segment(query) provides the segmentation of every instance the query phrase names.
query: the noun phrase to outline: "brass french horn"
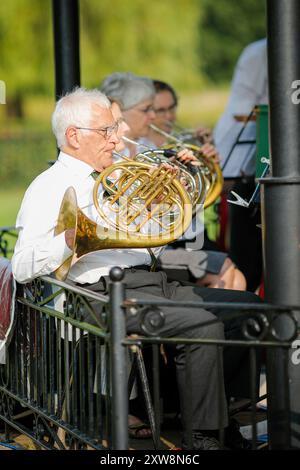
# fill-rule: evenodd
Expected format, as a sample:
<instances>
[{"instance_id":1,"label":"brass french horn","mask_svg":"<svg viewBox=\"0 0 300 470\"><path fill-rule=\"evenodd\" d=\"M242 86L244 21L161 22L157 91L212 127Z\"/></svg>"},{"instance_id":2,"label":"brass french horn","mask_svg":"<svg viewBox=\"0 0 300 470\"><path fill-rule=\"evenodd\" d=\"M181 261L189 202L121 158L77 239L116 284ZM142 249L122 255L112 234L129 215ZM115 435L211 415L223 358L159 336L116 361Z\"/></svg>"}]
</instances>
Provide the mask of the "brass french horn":
<instances>
[{"instance_id":1,"label":"brass french horn","mask_svg":"<svg viewBox=\"0 0 300 470\"><path fill-rule=\"evenodd\" d=\"M170 125L171 129L172 127L171 135L175 137L182 142L193 144L199 146L203 145L206 143L212 143L213 140L212 133L209 129L205 129L201 136L195 129L189 128L185 128L181 126L176 122L168 121L165 122Z\"/></svg>"},{"instance_id":2,"label":"brass french horn","mask_svg":"<svg viewBox=\"0 0 300 470\"><path fill-rule=\"evenodd\" d=\"M219 164L206 157L201 150L201 146L185 142L177 137L164 131L153 124L150 124L150 127L156 132L166 137L168 143L162 148L169 149L178 149L187 148L193 151L201 165L200 169L205 180L206 191L206 195L204 203L204 208L208 207L215 202L215 201L221 194L224 182L221 169Z\"/></svg>"},{"instance_id":3,"label":"brass french horn","mask_svg":"<svg viewBox=\"0 0 300 470\"><path fill-rule=\"evenodd\" d=\"M200 169L200 164L195 166L189 163L185 164L181 162L176 158L175 158L178 151L171 148L160 148L154 149L147 145L138 142L123 136L124 141L133 144L137 147L143 147L147 150L138 153L133 157L135 161L146 163L157 166L163 163L167 163L172 166L178 169L178 176L181 182L183 182L186 190L190 196L193 208L193 215L202 209L207 195L207 182L204 175L202 167ZM121 159L126 157L119 155Z\"/></svg>"},{"instance_id":4,"label":"brass french horn","mask_svg":"<svg viewBox=\"0 0 300 470\"><path fill-rule=\"evenodd\" d=\"M192 208L191 199L175 174L167 168L161 167L155 168L151 165L133 160L115 163L101 172L95 183L93 193L93 201L104 225L98 224L86 216L77 204L76 193L73 187L68 188L62 201L55 233L57 235L69 229L73 229L75 234L72 249L72 254L55 272L55 277L60 280L64 280L67 276L72 263L83 255L93 251L116 248L145 248L165 245L177 239L186 231L192 220Z\"/></svg>"}]
</instances>

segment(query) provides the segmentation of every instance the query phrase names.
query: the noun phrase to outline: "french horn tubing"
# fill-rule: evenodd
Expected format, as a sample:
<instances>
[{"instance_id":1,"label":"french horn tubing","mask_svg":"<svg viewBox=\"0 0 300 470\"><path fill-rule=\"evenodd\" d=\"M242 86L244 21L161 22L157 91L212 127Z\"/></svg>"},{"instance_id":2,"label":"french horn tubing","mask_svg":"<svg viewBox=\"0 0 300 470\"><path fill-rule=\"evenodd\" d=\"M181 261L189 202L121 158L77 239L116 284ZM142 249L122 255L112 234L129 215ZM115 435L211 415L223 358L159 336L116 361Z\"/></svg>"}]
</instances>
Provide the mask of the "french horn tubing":
<instances>
[{"instance_id":1,"label":"french horn tubing","mask_svg":"<svg viewBox=\"0 0 300 470\"><path fill-rule=\"evenodd\" d=\"M191 200L185 189L176 176L169 168L161 167L155 168L151 165L133 160L116 163L102 171L95 182L93 193L93 201L103 224L98 224L85 215L82 210L78 208L75 188L69 187L66 191L61 206L55 233L57 235L69 229L73 229L75 234L72 247L72 254L55 272L55 277L60 280L65 279L73 262L82 256L93 251L116 248L143 248L161 246L172 242L180 237L188 228L192 219L192 207Z\"/></svg>"},{"instance_id":2,"label":"french horn tubing","mask_svg":"<svg viewBox=\"0 0 300 470\"><path fill-rule=\"evenodd\" d=\"M176 148L179 149L186 148L193 151L201 165L200 169L202 173L205 180L206 190L206 195L204 203L204 208L208 207L215 202L215 201L220 195L222 191L224 181L221 169L218 163L208 158L203 154L201 150L201 146L189 143L186 142L173 135L166 132L153 124L150 124L150 127L156 132L166 137L167 141L171 143L165 145L163 148L168 149L172 149Z\"/></svg>"},{"instance_id":3,"label":"french horn tubing","mask_svg":"<svg viewBox=\"0 0 300 470\"><path fill-rule=\"evenodd\" d=\"M135 161L146 163L157 166L163 163L167 163L179 170L179 178L184 184L187 191L190 196L193 208L193 215L203 208L207 190L207 183L200 165L193 165L189 163L182 163L175 157L178 152L171 148L170 149L162 148L154 149L147 145L138 142L123 136L122 139L126 142L133 144L137 147L143 147L147 150L138 153L133 157ZM120 158L125 158L121 155L119 155Z\"/></svg>"},{"instance_id":4,"label":"french horn tubing","mask_svg":"<svg viewBox=\"0 0 300 470\"><path fill-rule=\"evenodd\" d=\"M207 132L200 136L198 134L195 129L189 128L185 128L181 126L176 122L166 120L165 122L172 128L171 135L178 138L181 141L199 146L203 145L203 144L212 142L212 136L211 132L207 128Z\"/></svg>"}]
</instances>

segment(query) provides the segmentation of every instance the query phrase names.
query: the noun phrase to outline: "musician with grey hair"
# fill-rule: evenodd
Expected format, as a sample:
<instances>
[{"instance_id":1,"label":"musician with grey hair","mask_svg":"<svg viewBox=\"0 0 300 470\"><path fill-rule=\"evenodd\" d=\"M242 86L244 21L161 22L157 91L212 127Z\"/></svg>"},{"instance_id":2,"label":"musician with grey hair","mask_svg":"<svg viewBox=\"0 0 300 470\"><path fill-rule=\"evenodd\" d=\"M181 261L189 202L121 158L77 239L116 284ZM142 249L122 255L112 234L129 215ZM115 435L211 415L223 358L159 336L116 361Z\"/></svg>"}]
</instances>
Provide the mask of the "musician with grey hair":
<instances>
[{"instance_id":1,"label":"musician with grey hair","mask_svg":"<svg viewBox=\"0 0 300 470\"><path fill-rule=\"evenodd\" d=\"M108 76L101 85L101 91L111 99L119 103L123 116L129 128L126 137L135 140L142 136L146 136L149 129L149 125L155 120L155 114L153 110L153 99L155 94L155 90L151 80L145 77L140 77L128 72L116 72ZM137 152L136 146L127 142L126 144L127 152L130 156L134 156Z\"/></svg>"},{"instance_id":2,"label":"musician with grey hair","mask_svg":"<svg viewBox=\"0 0 300 470\"><path fill-rule=\"evenodd\" d=\"M117 124L111 111L111 104L100 91L79 89L61 98L57 104L52 118L54 131L60 151L58 159L53 166L37 177L26 191L17 219L19 235L12 261L13 275L18 282L25 283L40 276L53 274L72 254L71 248L74 234L65 232L57 235L55 231L62 199L66 189L71 186L76 190L78 206L92 221L100 224L99 215L93 203L94 171L101 172L111 164L112 153L119 141ZM192 449L220 449L217 431L219 421L228 424L227 403L226 396L249 396L249 348L224 348L224 368L220 364L217 348L197 343L192 346L187 357L185 345L177 345L175 355L183 432L183 448L188 449L187 433L190 426L193 432ZM150 272L151 257L145 248L108 248L87 253L71 266L67 280L98 293L108 294L110 268L117 265L125 270L124 286L127 298L152 300L197 301L226 301L229 305L233 302L259 302L259 298L251 293L201 288L197 286L168 281L163 272ZM168 305L160 307L166 320L157 333L163 337L180 337L190 339L241 339L241 322L238 318L224 319L232 310L217 307L208 309ZM128 311L126 317L128 333L142 334L140 312L135 315ZM234 436L230 427L225 430L225 442L228 447L237 447L236 430ZM191 385L188 395L186 391L187 370L191 371ZM244 441L239 433L238 448L244 448ZM95 300L94 307L101 315L101 308ZM86 311L85 321L94 322ZM218 406L219 399L222 407Z\"/></svg>"}]
</instances>

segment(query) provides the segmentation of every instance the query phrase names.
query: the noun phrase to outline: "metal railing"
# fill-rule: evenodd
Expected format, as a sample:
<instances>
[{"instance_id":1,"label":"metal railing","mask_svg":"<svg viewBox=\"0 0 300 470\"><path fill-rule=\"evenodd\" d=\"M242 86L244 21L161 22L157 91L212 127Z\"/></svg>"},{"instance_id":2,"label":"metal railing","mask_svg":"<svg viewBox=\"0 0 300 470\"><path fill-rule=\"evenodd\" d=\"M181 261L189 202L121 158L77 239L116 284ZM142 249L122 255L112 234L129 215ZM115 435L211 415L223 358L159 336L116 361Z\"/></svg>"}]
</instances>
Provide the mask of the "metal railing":
<instances>
[{"instance_id":1,"label":"metal railing","mask_svg":"<svg viewBox=\"0 0 300 470\"><path fill-rule=\"evenodd\" d=\"M112 268L109 297L47 277L40 278L25 286L18 285L16 300L16 322L11 341L7 347L6 364L0 366L0 418L6 425L7 439L11 427L28 436L42 449L129 449L128 422L129 396L133 383L139 375L140 395L144 396L145 407L153 436L153 448L171 448L166 429L161 432L164 415L161 404L164 391L159 377L169 374L160 351L163 344L165 348L179 344L185 344L187 358L194 344L217 348L219 385L219 397L221 393L222 369L221 365L224 348L245 348L249 349L251 385L250 397L245 406L251 418L252 428L252 448L257 449L257 424L258 420L256 378L260 363L257 359L257 351L274 354L285 362L285 375L274 382L274 367L267 371L267 388L276 394L275 384L281 383L279 393L289 394L289 368L292 343L299 333L295 311L300 311L298 306L281 306L266 304L247 304L160 300L126 299L122 269ZM223 308L231 311L223 319L237 318L241 320L241 338L234 340L222 340L179 337L166 338L159 335L160 328L166 320L162 311L164 306L199 308ZM290 448L290 427L296 417L291 414L288 406L281 410L278 429L272 429L272 398L268 404L269 446L272 450L272 435L276 435L276 447L280 442L281 448ZM128 336L126 332L126 318L129 314L138 317L143 336L134 335ZM187 367L186 378L187 394L191 394L192 371ZM224 422L219 418L220 442L224 445ZM189 429L187 446L192 448L192 429ZM151 350L151 359L143 360L143 351ZM222 404L219 400L219 417L223 416ZM128 364L128 349L131 355L131 372ZM203 328L218 319L201 323ZM182 430L178 424L178 437ZM282 329L282 320L287 327Z\"/></svg>"},{"instance_id":2,"label":"metal railing","mask_svg":"<svg viewBox=\"0 0 300 470\"><path fill-rule=\"evenodd\" d=\"M16 305L16 321L13 337L7 349L6 364L0 366L0 416L3 421L22 433L27 435L40 447L48 449L71 449L86 448L103 449L111 446L111 389L109 377L110 370L108 361L109 337L106 321L108 298L44 277L24 286L18 286ZM96 318L92 304L95 300L103 306L103 314L96 327L84 322L84 312L87 311Z\"/></svg>"},{"instance_id":3,"label":"metal railing","mask_svg":"<svg viewBox=\"0 0 300 470\"><path fill-rule=\"evenodd\" d=\"M14 243L17 237L17 232L14 226L9 226L5 227L1 227L0 230L0 255L5 257L10 259L10 255L13 253L13 249Z\"/></svg>"},{"instance_id":4,"label":"metal railing","mask_svg":"<svg viewBox=\"0 0 300 470\"><path fill-rule=\"evenodd\" d=\"M159 449L160 445L160 425L162 421L161 412L159 377L158 371L159 365L159 345L166 345L185 344L188 356L191 347L196 344L217 347L218 355L217 365L218 369L219 385L223 377L221 367L224 348L232 347L237 348L245 348L249 350L250 378L250 398L242 408L248 409L251 415L252 436L251 449L256 449L258 445L257 436L258 411L257 403L267 396L258 397L255 377L262 363L255 352L259 351L263 352L263 364L268 354L285 362L285 371L282 377L275 376L274 363L270 369L266 368L267 387L271 389L273 394L289 396L289 370L292 365L292 355L295 350L293 342L300 332L297 322L297 314L300 309L299 306L282 306L258 303L256 304L216 302L200 302L190 301L180 302L168 300L157 301L142 299L124 299L122 306L135 315L141 314L141 328L148 337L137 337L126 339L122 344L139 346L141 348L145 345L155 345L153 351L153 387L154 407L153 412L156 418L156 433L154 441ZM230 314L222 315L222 322L234 318L241 320L241 336L240 340L189 339L185 337L165 338L159 336L158 331L165 320L164 315L159 309L164 306L180 307L213 309L214 308L231 310ZM289 407L282 407L277 427L272 429L273 423L269 419L272 415L272 402L275 398L274 395L268 404L267 414L269 437L268 445L270 449L276 448L272 442L271 436L276 435L276 445L286 449L291 448L291 425L299 419L290 412ZM224 445L224 432L222 420L219 418L219 436L221 445ZM186 384L187 382L187 393L191 393L191 372L187 366ZM202 322L201 327L218 322L217 318L208 322ZM219 401L219 417L223 417L222 405ZM189 448L192 442L192 429L189 429ZM285 328L281 327L284 322ZM192 417L190 412L190 423ZM188 398L192 400L192 395Z\"/></svg>"}]
</instances>

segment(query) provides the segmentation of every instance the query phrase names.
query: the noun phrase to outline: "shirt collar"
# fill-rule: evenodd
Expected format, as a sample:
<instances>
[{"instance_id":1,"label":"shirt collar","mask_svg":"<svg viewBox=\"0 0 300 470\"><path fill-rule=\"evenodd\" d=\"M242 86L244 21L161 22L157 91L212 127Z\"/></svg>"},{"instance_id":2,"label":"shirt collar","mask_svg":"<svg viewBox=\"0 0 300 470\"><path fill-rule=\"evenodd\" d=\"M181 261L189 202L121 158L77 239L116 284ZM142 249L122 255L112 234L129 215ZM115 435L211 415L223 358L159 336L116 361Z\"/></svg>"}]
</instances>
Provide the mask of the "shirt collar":
<instances>
[{"instance_id":1,"label":"shirt collar","mask_svg":"<svg viewBox=\"0 0 300 470\"><path fill-rule=\"evenodd\" d=\"M74 157L61 151L60 152L58 157L58 161L66 167L67 167L68 171L69 171L84 178L90 176L91 174L94 170L90 165L85 162Z\"/></svg>"}]
</instances>

